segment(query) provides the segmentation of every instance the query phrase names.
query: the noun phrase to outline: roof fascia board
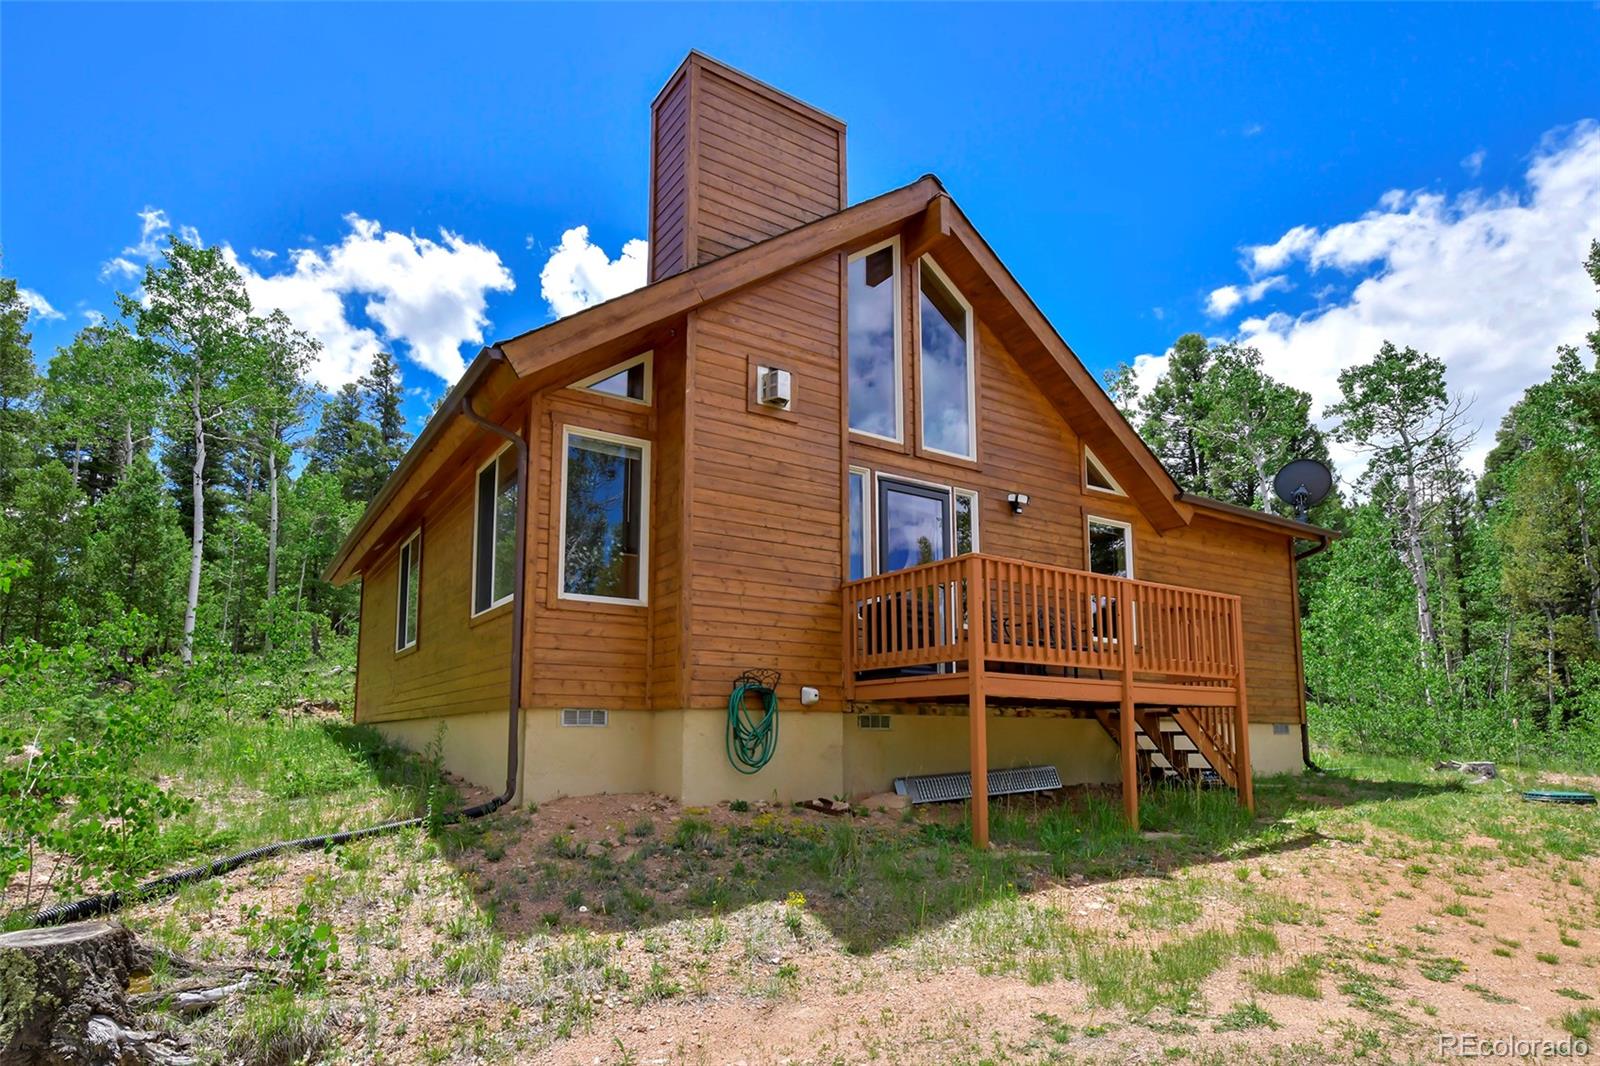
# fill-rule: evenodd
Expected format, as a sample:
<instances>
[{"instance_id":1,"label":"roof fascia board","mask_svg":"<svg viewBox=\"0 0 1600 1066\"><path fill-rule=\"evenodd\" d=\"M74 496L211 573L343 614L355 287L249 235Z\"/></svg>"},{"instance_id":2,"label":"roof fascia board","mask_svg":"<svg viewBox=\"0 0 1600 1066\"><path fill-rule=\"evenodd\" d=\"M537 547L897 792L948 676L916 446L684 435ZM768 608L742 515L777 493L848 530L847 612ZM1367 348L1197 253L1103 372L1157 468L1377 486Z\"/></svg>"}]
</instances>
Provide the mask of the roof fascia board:
<instances>
[{"instance_id":1,"label":"roof fascia board","mask_svg":"<svg viewBox=\"0 0 1600 1066\"><path fill-rule=\"evenodd\" d=\"M1146 516L1161 530L1187 524L1192 518L1193 508L1181 500L1179 487L1058 332L954 202L950 201L949 230L1003 298L1011 305L1027 328L1066 375L1110 433L1112 441L1133 459L1150 491L1137 494L1140 501L1156 512Z\"/></svg>"},{"instance_id":2,"label":"roof fascia board","mask_svg":"<svg viewBox=\"0 0 1600 1066\"><path fill-rule=\"evenodd\" d=\"M879 230L897 228L942 191L935 178L926 176L913 183L640 289L499 343L518 375L528 376L621 335L647 329L664 320L756 284L779 273L835 251Z\"/></svg>"}]
</instances>

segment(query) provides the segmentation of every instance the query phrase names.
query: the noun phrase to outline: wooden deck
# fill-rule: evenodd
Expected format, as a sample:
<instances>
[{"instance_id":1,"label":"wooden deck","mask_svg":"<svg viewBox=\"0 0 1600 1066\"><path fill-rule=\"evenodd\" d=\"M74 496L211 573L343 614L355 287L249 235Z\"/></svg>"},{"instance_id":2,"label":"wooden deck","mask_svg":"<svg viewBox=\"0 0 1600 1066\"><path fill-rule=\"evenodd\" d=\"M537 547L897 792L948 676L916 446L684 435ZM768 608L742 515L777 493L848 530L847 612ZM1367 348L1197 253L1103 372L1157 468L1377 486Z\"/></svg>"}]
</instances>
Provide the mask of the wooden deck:
<instances>
[{"instance_id":1,"label":"wooden deck","mask_svg":"<svg viewBox=\"0 0 1600 1066\"><path fill-rule=\"evenodd\" d=\"M981 554L970 554L847 583L843 590L847 697L852 701L965 702L969 707L975 843L987 844L987 703L992 699L1060 704L1100 718L1121 747L1124 805L1130 823L1137 825L1141 762L1164 747L1159 720L1170 717L1223 780L1237 789L1242 804L1253 808L1240 598L1234 595L1119 578ZM1139 736L1148 737L1153 747L1141 749Z\"/></svg>"}]
</instances>

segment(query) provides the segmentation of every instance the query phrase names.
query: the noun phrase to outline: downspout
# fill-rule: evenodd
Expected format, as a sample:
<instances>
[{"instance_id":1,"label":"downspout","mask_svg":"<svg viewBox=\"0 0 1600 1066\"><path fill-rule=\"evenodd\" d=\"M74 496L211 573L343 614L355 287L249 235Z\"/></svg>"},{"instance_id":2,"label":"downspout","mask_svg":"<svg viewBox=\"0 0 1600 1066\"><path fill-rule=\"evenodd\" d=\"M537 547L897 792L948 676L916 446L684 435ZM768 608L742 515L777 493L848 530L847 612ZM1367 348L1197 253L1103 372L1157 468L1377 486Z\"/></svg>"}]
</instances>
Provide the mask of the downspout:
<instances>
[{"instance_id":1,"label":"downspout","mask_svg":"<svg viewBox=\"0 0 1600 1066\"><path fill-rule=\"evenodd\" d=\"M1307 770L1319 773L1323 771L1312 761L1309 737L1309 725L1308 716L1303 716L1301 727L1301 743L1303 764ZM1296 565L1328 549L1331 543L1331 537L1323 534L1316 545L1302 552L1296 553L1294 558ZM1300 607L1297 602L1296 609Z\"/></svg>"},{"instance_id":2,"label":"downspout","mask_svg":"<svg viewBox=\"0 0 1600 1066\"><path fill-rule=\"evenodd\" d=\"M127 892L113 891L57 905L34 913L29 924L35 927L62 924L116 911L128 904L166 894L184 885L214 877L265 858L293 851L316 850L429 824L435 820L428 815L318 836L278 841L151 880ZM474 423L511 443L517 450L518 505L515 534L516 573L512 599L511 673L508 715L507 778L504 790L497 796L467 808L441 814L436 821L442 825L489 815L511 801L517 790L520 761L519 724L523 687L524 590L526 581L529 451L525 437L481 417L472 407L470 393L462 396L459 412ZM496 346L485 349L495 361L505 361L505 354Z\"/></svg>"},{"instance_id":3,"label":"downspout","mask_svg":"<svg viewBox=\"0 0 1600 1066\"><path fill-rule=\"evenodd\" d=\"M460 411L465 417L487 431L505 439L517 450L517 513L515 529L516 562L512 606L510 669L511 673L507 728L506 785L501 795L487 802L483 815L492 812L510 801L517 791L520 760L520 715L523 691L523 666L527 553L526 545L529 504L529 447L524 436L483 418L473 409L470 393L462 397ZM486 349L493 360L504 362L507 358L497 344ZM477 813L463 812L464 817L479 817Z\"/></svg>"}]
</instances>

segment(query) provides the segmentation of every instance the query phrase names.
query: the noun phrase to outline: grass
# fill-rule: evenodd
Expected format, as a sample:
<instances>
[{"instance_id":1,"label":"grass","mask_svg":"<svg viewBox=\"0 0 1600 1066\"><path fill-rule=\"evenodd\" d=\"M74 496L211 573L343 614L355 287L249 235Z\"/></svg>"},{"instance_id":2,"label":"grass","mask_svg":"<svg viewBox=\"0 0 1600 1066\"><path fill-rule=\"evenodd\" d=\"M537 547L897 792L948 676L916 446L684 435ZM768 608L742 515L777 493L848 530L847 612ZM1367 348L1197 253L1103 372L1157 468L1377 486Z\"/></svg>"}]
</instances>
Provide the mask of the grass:
<instances>
[{"instance_id":1,"label":"grass","mask_svg":"<svg viewBox=\"0 0 1600 1066\"><path fill-rule=\"evenodd\" d=\"M1327 1057L1383 1060L1403 1033L1434 1025L1427 990L1455 981L1484 1012L1512 1002L1484 985L1466 982L1468 964L1426 946L1476 942L1471 977L1481 954L1589 968L1596 895L1583 878L1600 848L1600 826L1591 813L1521 804L1515 794L1537 775L1509 769L1504 780L1473 788L1405 760L1329 757L1325 775L1259 781L1254 818L1228 792L1157 788L1142 798L1143 825L1156 839L1128 831L1115 795L1075 792L1067 802L1017 797L994 802L991 851L973 852L961 809L915 809L899 820L824 820L780 809L687 811L674 820L629 817L594 840L564 824L524 863L506 858L538 815L519 813L337 849L312 878L271 901L281 913L306 900L318 914L357 916L340 929L342 970L329 988L288 998L261 989L223 1019L230 1056L255 1061L314 1060L333 1033L363 1030L341 988L355 985L382 1004L400 996L456 996L489 1009L462 1026L399 1035L375 1005L366 1028L412 1046L423 1060L525 1061L610 1013L658 1002L694 1004L731 993L766 1002L834 993L797 956L823 961L866 989L879 962L911 974L967 972L1080 989L1084 1007L1037 1014L1028 1032L980 1039L978 1021L954 1021L954 1061L1047 1061L1085 1041L1121 1041L1132 1031L1169 1037L1163 1057L1196 1062L1235 1062L1218 1041L1248 1031L1256 1042L1319 999L1349 1017L1326 1029ZM390 749L373 732L342 723L239 714L205 737L177 737L147 754L148 770L180 780L199 802L175 822L173 854L213 855L258 843L439 808L454 800L439 784L436 761ZM235 889L280 890L283 859L219 882L199 883L133 922L170 950L206 956L251 948L212 931ZM1298 853L1337 848L1363 864L1348 942L1326 934L1320 896L1274 883ZM1542 925L1483 931L1504 871L1528 872L1555 895ZM1557 1023L1576 1035L1600 1019L1582 991L1561 988L1573 1009ZM1246 998L1225 1007L1205 1002L1214 977L1237 974ZM869 960L832 961L836 947Z\"/></svg>"},{"instance_id":2,"label":"grass","mask_svg":"<svg viewBox=\"0 0 1600 1066\"><path fill-rule=\"evenodd\" d=\"M1590 1039L1596 1022L1600 1022L1600 1009L1592 1008L1581 1008L1567 1013L1561 1017L1560 1022L1561 1027L1575 1038L1586 1041Z\"/></svg>"}]
</instances>

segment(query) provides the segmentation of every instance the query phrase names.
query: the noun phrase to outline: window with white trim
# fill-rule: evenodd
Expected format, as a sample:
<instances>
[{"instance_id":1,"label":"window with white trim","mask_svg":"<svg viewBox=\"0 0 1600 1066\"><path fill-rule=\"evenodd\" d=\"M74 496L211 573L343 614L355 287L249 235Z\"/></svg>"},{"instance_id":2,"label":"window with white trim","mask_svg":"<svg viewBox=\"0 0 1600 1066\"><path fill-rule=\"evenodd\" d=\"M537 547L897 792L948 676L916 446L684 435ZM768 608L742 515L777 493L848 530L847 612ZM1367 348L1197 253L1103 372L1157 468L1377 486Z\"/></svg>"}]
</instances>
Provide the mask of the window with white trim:
<instances>
[{"instance_id":1,"label":"window with white trim","mask_svg":"<svg viewBox=\"0 0 1600 1066\"><path fill-rule=\"evenodd\" d=\"M933 261L925 256L918 264L920 336L920 381L921 440L923 448L969 460L976 457L973 327L971 306Z\"/></svg>"},{"instance_id":2,"label":"window with white trim","mask_svg":"<svg viewBox=\"0 0 1600 1066\"><path fill-rule=\"evenodd\" d=\"M652 401L652 380L653 360L651 352L646 352L573 384L571 388L584 390L648 406Z\"/></svg>"},{"instance_id":3,"label":"window with white trim","mask_svg":"<svg viewBox=\"0 0 1600 1066\"><path fill-rule=\"evenodd\" d=\"M1093 573L1126 578L1133 578L1133 532L1130 524L1123 522L1090 516L1087 521L1089 569Z\"/></svg>"},{"instance_id":4,"label":"window with white trim","mask_svg":"<svg viewBox=\"0 0 1600 1066\"><path fill-rule=\"evenodd\" d=\"M849 580L857 580L870 574L870 472L862 468L850 467L847 484L848 496Z\"/></svg>"},{"instance_id":5,"label":"window with white trim","mask_svg":"<svg viewBox=\"0 0 1600 1066\"><path fill-rule=\"evenodd\" d=\"M850 257L847 263L847 311L848 421L851 431L896 442L903 440L903 404L901 372L899 277L899 239L893 238Z\"/></svg>"},{"instance_id":6,"label":"window with white trim","mask_svg":"<svg viewBox=\"0 0 1600 1066\"><path fill-rule=\"evenodd\" d=\"M1107 493L1118 495L1127 495L1090 449L1085 446L1085 483L1088 488Z\"/></svg>"},{"instance_id":7,"label":"window with white trim","mask_svg":"<svg viewBox=\"0 0 1600 1066\"><path fill-rule=\"evenodd\" d=\"M570 426L564 430L560 559L562 568L560 596L567 599L640 604L645 603L648 543L649 442Z\"/></svg>"},{"instance_id":8,"label":"window with white trim","mask_svg":"<svg viewBox=\"0 0 1600 1066\"><path fill-rule=\"evenodd\" d=\"M516 456L508 447L480 468L477 477L474 516L473 615L481 613L511 600L514 589L518 497Z\"/></svg>"},{"instance_id":9,"label":"window with white trim","mask_svg":"<svg viewBox=\"0 0 1600 1066\"><path fill-rule=\"evenodd\" d=\"M955 554L959 555L979 551L979 497L975 491L962 489L953 489Z\"/></svg>"},{"instance_id":10,"label":"window with white trim","mask_svg":"<svg viewBox=\"0 0 1600 1066\"><path fill-rule=\"evenodd\" d=\"M419 617L420 556L420 529L401 546L397 559L398 587L396 637L396 651L405 651L417 644Z\"/></svg>"}]
</instances>

